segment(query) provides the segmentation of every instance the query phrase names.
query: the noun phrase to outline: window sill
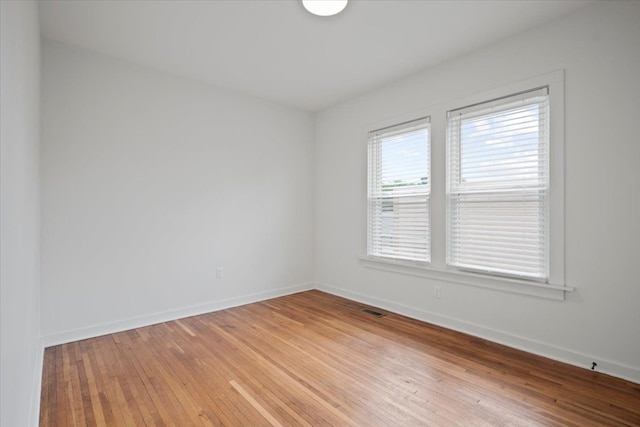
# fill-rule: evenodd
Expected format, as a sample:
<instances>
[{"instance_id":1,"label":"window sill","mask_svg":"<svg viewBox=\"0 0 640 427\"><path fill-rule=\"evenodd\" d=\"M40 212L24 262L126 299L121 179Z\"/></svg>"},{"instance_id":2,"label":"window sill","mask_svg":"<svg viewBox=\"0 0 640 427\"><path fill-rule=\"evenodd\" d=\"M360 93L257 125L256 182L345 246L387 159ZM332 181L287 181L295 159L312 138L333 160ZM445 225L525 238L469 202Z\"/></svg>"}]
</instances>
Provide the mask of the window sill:
<instances>
[{"instance_id":1,"label":"window sill","mask_svg":"<svg viewBox=\"0 0 640 427\"><path fill-rule=\"evenodd\" d=\"M488 276L454 270L447 270L435 268L428 263L394 260L364 256L359 259L363 267L426 278L440 281L501 291L532 296L560 301L564 300L565 292L575 291L573 287L532 282L528 281L494 276Z\"/></svg>"}]
</instances>

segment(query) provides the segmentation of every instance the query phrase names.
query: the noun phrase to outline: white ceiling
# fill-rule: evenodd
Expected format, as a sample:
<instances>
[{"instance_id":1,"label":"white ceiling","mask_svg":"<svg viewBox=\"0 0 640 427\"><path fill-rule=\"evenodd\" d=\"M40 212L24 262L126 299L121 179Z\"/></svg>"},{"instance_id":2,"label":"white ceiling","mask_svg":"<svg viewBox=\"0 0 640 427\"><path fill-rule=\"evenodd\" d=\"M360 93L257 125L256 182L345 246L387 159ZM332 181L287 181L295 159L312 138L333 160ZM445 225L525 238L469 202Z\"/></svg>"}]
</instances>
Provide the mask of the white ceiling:
<instances>
[{"instance_id":1,"label":"white ceiling","mask_svg":"<svg viewBox=\"0 0 640 427\"><path fill-rule=\"evenodd\" d=\"M353 0L341 14L333 17L320 17L309 14L298 0L133 1L69 1L47 0L40 2L41 30L45 37L103 53L301 109L316 111L417 71L542 24L586 6L590 1L536 1L520 0L485 1Z\"/></svg>"}]
</instances>

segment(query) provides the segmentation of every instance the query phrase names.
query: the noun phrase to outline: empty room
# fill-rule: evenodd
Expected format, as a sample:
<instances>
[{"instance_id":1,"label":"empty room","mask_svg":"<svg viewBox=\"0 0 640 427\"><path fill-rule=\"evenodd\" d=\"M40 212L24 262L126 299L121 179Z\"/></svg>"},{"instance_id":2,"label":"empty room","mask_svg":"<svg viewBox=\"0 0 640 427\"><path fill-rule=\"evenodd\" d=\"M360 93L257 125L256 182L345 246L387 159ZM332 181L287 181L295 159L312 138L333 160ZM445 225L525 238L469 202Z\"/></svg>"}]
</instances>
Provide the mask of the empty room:
<instances>
[{"instance_id":1,"label":"empty room","mask_svg":"<svg viewBox=\"0 0 640 427\"><path fill-rule=\"evenodd\" d=\"M142 1L0 0L1 81L0 426L640 426L640 1L444 0L148 0Z\"/></svg>"}]
</instances>

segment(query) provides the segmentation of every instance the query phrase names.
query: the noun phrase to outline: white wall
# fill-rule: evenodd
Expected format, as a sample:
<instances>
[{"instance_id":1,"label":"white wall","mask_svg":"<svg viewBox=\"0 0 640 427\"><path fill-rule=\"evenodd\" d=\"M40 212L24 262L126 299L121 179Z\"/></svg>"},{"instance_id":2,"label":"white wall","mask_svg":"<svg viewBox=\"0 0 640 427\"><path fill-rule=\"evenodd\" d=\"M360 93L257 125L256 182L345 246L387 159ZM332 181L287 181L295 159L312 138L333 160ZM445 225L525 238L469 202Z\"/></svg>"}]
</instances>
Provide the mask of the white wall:
<instances>
[{"instance_id":1,"label":"white wall","mask_svg":"<svg viewBox=\"0 0 640 427\"><path fill-rule=\"evenodd\" d=\"M226 92L211 87L44 39L42 108L43 192L42 329L47 345L211 310L225 306L287 293L310 286L313 276L313 150L314 124L312 115ZM224 278L216 280L216 266L224 267Z\"/></svg>"},{"instance_id":2,"label":"white wall","mask_svg":"<svg viewBox=\"0 0 640 427\"><path fill-rule=\"evenodd\" d=\"M40 81L38 9L35 2L15 2L1 1L0 6L0 69L0 146L1 167L0 178L0 369L0 426L24 426L37 424L43 349L39 337L40 239L39 126L39 85Z\"/></svg>"},{"instance_id":3,"label":"white wall","mask_svg":"<svg viewBox=\"0 0 640 427\"><path fill-rule=\"evenodd\" d=\"M320 113L316 125L316 281L321 288L529 350L586 367L596 360L601 370L640 382L640 220L640 141L636 130L640 113L640 2L603 2L588 7L577 14L426 71ZM423 109L428 106L492 89L560 69L566 69L566 160L565 164L566 246L566 284L577 289L560 302L364 268L358 260L366 251L366 126ZM438 147L433 163L444 162L444 150ZM442 300L433 299L433 286L442 286Z\"/></svg>"}]
</instances>

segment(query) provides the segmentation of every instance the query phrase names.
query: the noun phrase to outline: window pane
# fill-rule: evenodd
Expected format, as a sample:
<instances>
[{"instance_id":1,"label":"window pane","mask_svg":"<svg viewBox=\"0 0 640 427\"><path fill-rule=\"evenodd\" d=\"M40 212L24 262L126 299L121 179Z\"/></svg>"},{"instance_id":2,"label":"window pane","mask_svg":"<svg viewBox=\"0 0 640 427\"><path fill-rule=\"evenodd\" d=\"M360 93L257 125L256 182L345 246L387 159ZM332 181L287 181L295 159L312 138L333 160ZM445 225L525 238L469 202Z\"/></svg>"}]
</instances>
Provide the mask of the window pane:
<instances>
[{"instance_id":1,"label":"window pane","mask_svg":"<svg viewBox=\"0 0 640 427\"><path fill-rule=\"evenodd\" d=\"M411 131L407 133L381 139L381 168L382 192L406 193L416 191L423 191L419 187L428 186L428 147L425 143L428 139L428 128Z\"/></svg>"},{"instance_id":2,"label":"window pane","mask_svg":"<svg viewBox=\"0 0 640 427\"><path fill-rule=\"evenodd\" d=\"M526 182L530 181L537 182L540 168L539 121L540 105L534 104L514 109L467 119L461 120L461 178L464 183L478 183L516 181Z\"/></svg>"}]
</instances>

